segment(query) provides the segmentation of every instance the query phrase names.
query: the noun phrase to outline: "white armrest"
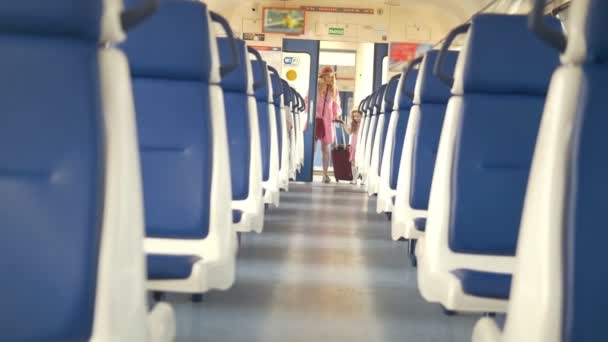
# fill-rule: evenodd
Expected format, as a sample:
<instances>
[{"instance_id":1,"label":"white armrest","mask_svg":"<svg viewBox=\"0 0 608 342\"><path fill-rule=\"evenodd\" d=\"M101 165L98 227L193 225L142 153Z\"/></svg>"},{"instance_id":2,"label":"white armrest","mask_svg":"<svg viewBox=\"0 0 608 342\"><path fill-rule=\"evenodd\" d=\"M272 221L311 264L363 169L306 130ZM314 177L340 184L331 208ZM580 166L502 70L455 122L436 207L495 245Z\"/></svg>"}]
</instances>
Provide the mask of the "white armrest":
<instances>
[{"instance_id":1,"label":"white armrest","mask_svg":"<svg viewBox=\"0 0 608 342\"><path fill-rule=\"evenodd\" d=\"M157 303L148 315L148 323L151 339L152 342L170 342L174 341L176 333L176 322L174 312L172 306L166 303Z\"/></svg>"},{"instance_id":2,"label":"white armrest","mask_svg":"<svg viewBox=\"0 0 608 342\"><path fill-rule=\"evenodd\" d=\"M493 319L487 318L483 318L478 321L473 330L472 342L500 342L502 333L498 327Z\"/></svg>"}]
</instances>

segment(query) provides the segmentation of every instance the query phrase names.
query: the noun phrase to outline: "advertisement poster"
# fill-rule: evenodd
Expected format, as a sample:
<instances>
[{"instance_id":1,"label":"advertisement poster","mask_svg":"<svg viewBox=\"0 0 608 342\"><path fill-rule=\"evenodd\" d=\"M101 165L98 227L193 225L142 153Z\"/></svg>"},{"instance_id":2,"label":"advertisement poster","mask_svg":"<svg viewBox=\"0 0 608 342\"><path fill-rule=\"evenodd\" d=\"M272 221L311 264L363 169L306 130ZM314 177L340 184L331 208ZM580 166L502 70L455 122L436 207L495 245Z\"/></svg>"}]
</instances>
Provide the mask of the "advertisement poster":
<instances>
[{"instance_id":1,"label":"advertisement poster","mask_svg":"<svg viewBox=\"0 0 608 342\"><path fill-rule=\"evenodd\" d=\"M302 34L304 33L305 19L305 11L300 9L292 9L264 8L263 13L263 32L268 33Z\"/></svg>"},{"instance_id":2,"label":"advertisement poster","mask_svg":"<svg viewBox=\"0 0 608 342\"><path fill-rule=\"evenodd\" d=\"M432 44L405 43L403 42L391 42L389 49L389 72L398 72L402 71L409 61L423 54L432 48Z\"/></svg>"}]
</instances>

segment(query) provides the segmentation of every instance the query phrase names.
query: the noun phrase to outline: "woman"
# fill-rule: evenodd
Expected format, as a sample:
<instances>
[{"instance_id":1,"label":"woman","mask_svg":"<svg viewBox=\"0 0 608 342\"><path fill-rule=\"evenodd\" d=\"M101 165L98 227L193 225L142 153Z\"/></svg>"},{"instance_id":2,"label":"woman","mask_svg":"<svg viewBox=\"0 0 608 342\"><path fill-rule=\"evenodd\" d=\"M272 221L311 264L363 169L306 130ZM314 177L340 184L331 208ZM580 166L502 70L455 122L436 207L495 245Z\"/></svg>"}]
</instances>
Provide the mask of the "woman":
<instances>
[{"instance_id":1,"label":"woman","mask_svg":"<svg viewBox=\"0 0 608 342\"><path fill-rule=\"evenodd\" d=\"M315 124L315 138L314 151L316 151L317 140L321 142L321 146L323 165L323 183L330 183L328 172L330 156L330 146L334 141L334 131L333 122L338 119L341 112L334 70L328 66L322 69L319 76L317 91L316 119Z\"/></svg>"}]
</instances>

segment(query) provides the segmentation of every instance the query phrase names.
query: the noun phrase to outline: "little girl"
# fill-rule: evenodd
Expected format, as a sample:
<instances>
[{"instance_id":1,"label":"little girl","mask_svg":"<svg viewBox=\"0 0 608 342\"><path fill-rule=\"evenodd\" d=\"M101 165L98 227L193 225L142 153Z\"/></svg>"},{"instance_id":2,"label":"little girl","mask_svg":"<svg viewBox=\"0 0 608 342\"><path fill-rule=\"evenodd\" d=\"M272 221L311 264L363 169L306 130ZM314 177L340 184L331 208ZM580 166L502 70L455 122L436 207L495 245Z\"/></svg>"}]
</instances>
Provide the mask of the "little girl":
<instances>
[{"instance_id":1,"label":"little girl","mask_svg":"<svg viewBox=\"0 0 608 342\"><path fill-rule=\"evenodd\" d=\"M355 169L354 162L357 144L357 138L360 124L362 117L361 111L357 110L352 110L350 118L350 123L348 126L344 121L340 121L343 128L350 136L351 152L350 157L351 169L353 173L353 180L350 184L356 184L355 173Z\"/></svg>"}]
</instances>

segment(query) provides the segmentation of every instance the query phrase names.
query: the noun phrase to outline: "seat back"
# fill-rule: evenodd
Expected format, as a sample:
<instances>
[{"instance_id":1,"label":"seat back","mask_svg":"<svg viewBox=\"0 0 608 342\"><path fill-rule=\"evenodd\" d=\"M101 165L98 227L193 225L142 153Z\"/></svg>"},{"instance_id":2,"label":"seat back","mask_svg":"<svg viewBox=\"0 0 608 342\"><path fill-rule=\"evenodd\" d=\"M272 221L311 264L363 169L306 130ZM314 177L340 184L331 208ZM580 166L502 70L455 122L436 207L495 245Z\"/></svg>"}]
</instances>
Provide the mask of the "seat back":
<instances>
[{"instance_id":1,"label":"seat back","mask_svg":"<svg viewBox=\"0 0 608 342\"><path fill-rule=\"evenodd\" d=\"M450 97L450 87L433 74L433 67L439 54L439 50L433 50L426 53L420 65L419 76L416 84L414 100L413 101L415 108L419 113L419 121L415 132L412 159L410 194L410 205L412 209L424 210L428 209L430 191L440 137L448 101ZM458 53L453 51L448 51L446 57L446 72L453 73Z\"/></svg>"},{"instance_id":2,"label":"seat back","mask_svg":"<svg viewBox=\"0 0 608 342\"><path fill-rule=\"evenodd\" d=\"M378 156L378 165L382 165L384 146L386 142L387 134L392 113L395 102L397 87L401 78L401 74L399 74L390 79L387 85L386 93L383 106L384 119L382 130L380 134L379 149L380 152ZM377 172L379 177L380 175L381 167L378 167Z\"/></svg>"},{"instance_id":3,"label":"seat back","mask_svg":"<svg viewBox=\"0 0 608 342\"><path fill-rule=\"evenodd\" d=\"M197 4L182 2L165 2L156 14L132 32L123 47L129 58L133 82L143 174L146 216L146 233L147 237L170 238L204 239L209 231L210 192L212 177L213 157L211 147L213 143L209 91L210 84L219 82L219 75L212 75L211 55L206 51L215 39ZM180 24L180 39L174 37L178 32L166 29L179 20L193 25L187 30Z\"/></svg>"},{"instance_id":4,"label":"seat back","mask_svg":"<svg viewBox=\"0 0 608 342\"><path fill-rule=\"evenodd\" d=\"M232 53L232 45L235 44L237 48L237 52L243 61L233 70L222 78L221 85L224 96L224 104L228 133L230 163L232 186L232 200L245 200L249 197L250 177L251 153L250 149L251 141L249 117L248 94L252 92L248 71L246 59L247 54L245 42L239 39L235 40L228 38L218 38L218 47L220 56L220 60L230 60Z\"/></svg>"},{"instance_id":5,"label":"seat back","mask_svg":"<svg viewBox=\"0 0 608 342\"><path fill-rule=\"evenodd\" d=\"M261 85L255 91L256 102L259 120L259 124L262 159L262 173L263 181L265 182L269 181L270 177L271 139L271 128L269 120L269 109L270 93L269 84L264 80L268 80L267 62L262 61L251 61L254 83Z\"/></svg>"},{"instance_id":6,"label":"seat back","mask_svg":"<svg viewBox=\"0 0 608 342\"><path fill-rule=\"evenodd\" d=\"M608 303L608 296L603 285L608 277L608 273L602 263L603 242L607 237L605 212L608 206L604 195L608 190L605 178L608 168L603 150L608 122L605 112L606 102L606 78L608 74L608 41L605 34L608 21L608 3L602 0L573 1L569 13L567 48L562 57L562 65L553 76L545 107L531 169L517 250L518 265L514 276L508 315L504 330L504 341L518 341L522 340L571 342L578 341L603 341L608 339L605 322L601 314Z\"/></svg>"},{"instance_id":7,"label":"seat back","mask_svg":"<svg viewBox=\"0 0 608 342\"><path fill-rule=\"evenodd\" d=\"M2 88L0 103L0 221L3 233L0 244L3 261L1 269L5 275L0 283L0 290L6 294L0 310L0 341L82 341L114 335L130 340L147 338L144 284L144 260L141 245L143 225L141 192L139 186L138 165L128 67L124 55L118 50L108 46L124 38L119 19L123 1L81 0L62 0L50 2L3 1L0 5L0 25ZM129 337L116 332L126 328L120 321L129 322ZM108 325L112 318L118 320L115 325ZM117 281L116 273L121 274L121 281Z\"/></svg>"},{"instance_id":8,"label":"seat back","mask_svg":"<svg viewBox=\"0 0 608 342\"><path fill-rule=\"evenodd\" d=\"M282 107L284 91L283 89L281 80L278 74L272 71L271 75L271 82L273 99L273 103L275 108L275 119L277 130L278 145L279 165L279 169L282 170L283 168L283 142L285 131L284 127L282 125Z\"/></svg>"},{"instance_id":9,"label":"seat back","mask_svg":"<svg viewBox=\"0 0 608 342\"><path fill-rule=\"evenodd\" d=\"M452 98L449 103L458 119L455 123L457 133L452 158L450 203L449 246L453 252L513 256L515 252L521 214L529 170L550 78L559 62L558 53L544 44L528 29L526 16L483 14L473 19L463 51L459 58ZM560 29L560 22L555 19L546 19L555 28ZM509 54L514 50L527 52L520 54Z\"/></svg>"},{"instance_id":10,"label":"seat back","mask_svg":"<svg viewBox=\"0 0 608 342\"><path fill-rule=\"evenodd\" d=\"M402 75L396 91L396 97L397 107L395 108L398 113L398 119L395 131L394 144L391 157L390 184L390 188L396 191L399 172L399 167L401 162L401 158L410 111L413 104L413 97L409 95L414 93L414 91L418 74L418 70L411 70L406 80Z\"/></svg>"}]
</instances>

